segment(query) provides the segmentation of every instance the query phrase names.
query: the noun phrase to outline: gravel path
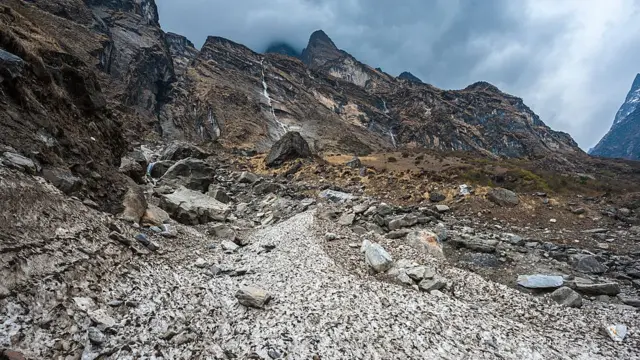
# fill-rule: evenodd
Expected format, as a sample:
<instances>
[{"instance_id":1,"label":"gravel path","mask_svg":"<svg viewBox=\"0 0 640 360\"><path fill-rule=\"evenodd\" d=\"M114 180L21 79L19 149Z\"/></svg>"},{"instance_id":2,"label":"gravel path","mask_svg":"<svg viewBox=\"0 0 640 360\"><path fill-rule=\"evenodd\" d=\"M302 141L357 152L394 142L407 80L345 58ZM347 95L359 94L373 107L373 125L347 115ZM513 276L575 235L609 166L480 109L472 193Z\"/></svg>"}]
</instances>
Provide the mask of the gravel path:
<instances>
[{"instance_id":1,"label":"gravel path","mask_svg":"<svg viewBox=\"0 0 640 360\"><path fill-rule=\"evenodd\" d=\"M317 234L319 230L312 212L305 212L281 223L256 231L251 238L251 244L232 254L224 254L219 246L212 250L206 249L208 239L191 229L183 246L155 261L141 261L132 268L139 269L124 275L104 292L106 297L132 298L140 300L140 305L113 317L126 325L117 333L131 345L112 354L110 358L125 359L152 354L166 358L271 358L308 359L316 355L323 359L582 359L638 359L638 336L633 332L640 325L636 313L626 310L592 308L572 309L556 306L455 268L442 269L442 274L464 289L455 298L447 293L438 297L364 276L349 274L327 255ZM271 293L274 298L263 310L246 308L237 303L234 294L241 285L257 286ZM601 321L619 321L628 325L631 332L622 344L614 343L597 331ZM250 270L244 276L210 275L205 263ZM265 252L263 245L276 245L272 251Z\"/></svg>"}]
</instances>

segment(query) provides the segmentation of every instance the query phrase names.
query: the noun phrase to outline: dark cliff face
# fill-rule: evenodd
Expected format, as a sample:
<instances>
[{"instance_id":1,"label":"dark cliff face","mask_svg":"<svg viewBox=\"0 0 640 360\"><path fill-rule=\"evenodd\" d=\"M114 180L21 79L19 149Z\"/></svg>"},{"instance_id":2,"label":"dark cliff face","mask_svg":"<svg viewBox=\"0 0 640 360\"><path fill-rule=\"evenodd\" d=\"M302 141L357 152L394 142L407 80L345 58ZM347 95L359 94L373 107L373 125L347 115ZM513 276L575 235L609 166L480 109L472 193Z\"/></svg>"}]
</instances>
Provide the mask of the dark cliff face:
<instances>
[{"instance_id":1,"label":"dark cliff face","mask_svg":"<svg viewBox=\"0 0 640 360\"><path fill-rule=\"evenodd\" d=\"M168 32L170 33L166 33L166 38L173 61L174 70L177 76L181 75L187 68L190 64L197 56L199 52L194 46L193 43L184 36Z\"/></svg>"},{"instance_id":2,"label":"dark cliff face","mask_svg":"<svg viewBox=\"0 0 640 360\"><path fill-rule=\"evenodd\" d=\"M403 72L397 77L400 79L402 79L418 83L423 83L422 80L417 77L409 72L405 72L407 71Z\"/></svg>"},{"instance_id":3,"label":"dark cliff face","mask_svg":"<svg viewBox=\"0 0 640 360\"><path fill-rule=\"evenodd\" d=\"M640 160L640 74L637 74L624 102L617 113L612 126L610 130L590 152L591 155L615 158L624 158L634 160Z\"/></svg>"}]
</instances>

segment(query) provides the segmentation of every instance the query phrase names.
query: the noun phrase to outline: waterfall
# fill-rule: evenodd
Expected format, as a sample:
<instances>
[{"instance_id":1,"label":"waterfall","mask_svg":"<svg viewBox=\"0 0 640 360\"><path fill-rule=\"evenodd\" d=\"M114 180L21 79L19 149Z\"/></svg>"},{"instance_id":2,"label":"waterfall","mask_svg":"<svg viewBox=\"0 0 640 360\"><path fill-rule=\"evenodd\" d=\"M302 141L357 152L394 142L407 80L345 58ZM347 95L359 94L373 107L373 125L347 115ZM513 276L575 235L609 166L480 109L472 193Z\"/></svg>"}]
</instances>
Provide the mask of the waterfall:
<instances>
[{"instance_id":1,"label":"waterfall","mask_svg":"<svg viewBox=\"0 0 640 360\"><path fill-rule=\"evenodd\" d=\"M394 148L398 148L397 147L395 136L390 128L388 131L391 138L392 143L394 147Z\"/></svg>"},{"instance_id":2,"label":"waterfall","mask_svg":"<svg viewBox=\"0 0 640 360\"><path fill-rule=\"evenodd\" d=\"M389 111L386 104L386 102L384 99L382 100L383 104L384 113L387 114L389 113Z\"/></svg>"},{"instance_id":3,"label":"waterfall","mask_svg":"<svg viewBox=\"0 0 640 360\"><path fill-rule=\"evenodd\" d=\"M267 101L268 107L269 105L271 115L272 115L274 120L281 128L284 134L289 130L287 125L278 120L275 114L275 112L272 104L272 100L268 92L268 87L265 78L265 68L263 64L264 60L263 58L260 62L262 68L261 72L262 78L261 78L263 89L263 95Z\"/></svg>"}]
</instances>

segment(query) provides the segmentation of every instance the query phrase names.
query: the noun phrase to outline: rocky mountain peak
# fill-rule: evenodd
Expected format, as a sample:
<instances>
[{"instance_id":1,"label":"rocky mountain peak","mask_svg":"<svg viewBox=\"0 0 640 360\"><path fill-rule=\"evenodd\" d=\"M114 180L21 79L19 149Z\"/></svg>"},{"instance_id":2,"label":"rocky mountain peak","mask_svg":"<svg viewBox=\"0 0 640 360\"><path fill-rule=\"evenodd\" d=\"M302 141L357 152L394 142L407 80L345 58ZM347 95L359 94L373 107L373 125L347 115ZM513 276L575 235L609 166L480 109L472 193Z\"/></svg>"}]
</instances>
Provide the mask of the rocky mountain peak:
<instances>
[{"instance_id":1,"label":"rocky mountain peak","mask_svg":"<svg viewBox=\"0 0 640 360\"><path fill-rule=\"evenodd\" d=\"M404 71L397 77L400 79L408 80L409 81L419 83L423 83L422 80L417 77L411 73L406 71Z\"/></svg>"},{"instance_id":2,"label":"rocky mountain peak","mask_svg":"<svg viewBox=\"0 0 640 360\"><path fill-rule=\"evenodd\" d=\"M485 90L491 92L501 93L500 89L498 88L494 85L488 82L484 81L478 81L466 87L465 90Z\"/></svg>"},{"instance_id":3,"label":"rocky mountain peak","mask_svg":"<svg viewBox=\"0 0 640 360\"><path fill-rule=\"evenodd\" d=\"M317 30L311 34L307 47L302 52L301 58L304 63L313 68L319 67L325 64L326 62L337 59L344 56L344 53L338 49L334 43L324 31L320 30Z\"/></svg>"},{"instance_id":4,"label":"rocky mountain peak","mask_svg":"<svg viewBox=\"0 0 640 360\"><path fill-rule=\"evenodd\" d=\"M607 157L616 157L636 160L640 159L640 74L637 74L627 95L625 101L617 112L610 130L589 153L593 155Z\"/></svg>"}]
</instances>

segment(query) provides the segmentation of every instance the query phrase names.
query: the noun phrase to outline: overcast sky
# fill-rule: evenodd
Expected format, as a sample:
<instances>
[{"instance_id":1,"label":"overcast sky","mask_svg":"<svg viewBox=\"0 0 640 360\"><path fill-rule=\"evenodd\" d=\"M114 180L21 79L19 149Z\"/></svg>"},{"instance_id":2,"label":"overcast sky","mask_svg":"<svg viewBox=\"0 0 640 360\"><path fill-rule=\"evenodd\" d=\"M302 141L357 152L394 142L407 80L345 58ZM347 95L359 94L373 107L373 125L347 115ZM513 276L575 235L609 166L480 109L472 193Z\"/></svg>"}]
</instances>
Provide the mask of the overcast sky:
<instances>
[{"instance_id":1,"label":"overcast sky","mask_svg":"<svg viewBox=\"0 0 640 360\"><path fill-rule=\"evenodd\" d=\"M393 76L407 70L426 82L445 89L459 89L479 80L488 81L504 91L520 97L552 128L570 133L584 150L596 144L610 126L616 113L640 68L640 0L334 0L157 0L163 30L185 35L200 48L208 35L222 36L261 52L271 41L285 41L301 50L305 46L309 36L315 29L323 29L339 47L370 66L379 67Z\"/></svg>"}]
</instances>

